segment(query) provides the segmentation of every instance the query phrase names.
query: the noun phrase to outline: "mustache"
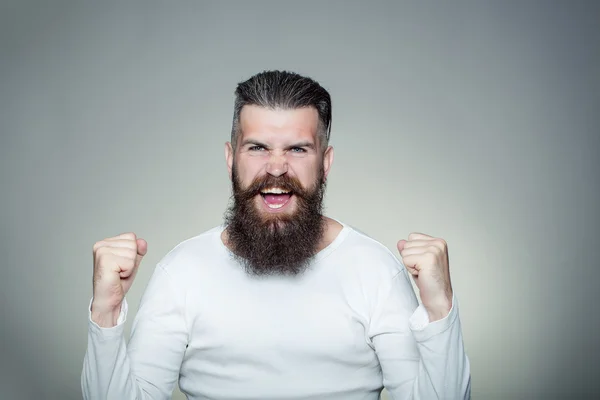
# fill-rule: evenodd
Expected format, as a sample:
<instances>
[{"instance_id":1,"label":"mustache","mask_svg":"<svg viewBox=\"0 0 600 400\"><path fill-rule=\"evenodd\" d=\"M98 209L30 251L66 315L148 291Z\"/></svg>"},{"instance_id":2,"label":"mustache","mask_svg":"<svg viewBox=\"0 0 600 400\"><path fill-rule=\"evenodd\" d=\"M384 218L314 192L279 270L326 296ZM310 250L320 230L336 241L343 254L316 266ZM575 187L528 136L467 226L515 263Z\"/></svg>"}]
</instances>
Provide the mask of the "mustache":
<instances>
[{"instance_id":1,"label":"mustache","mask_svg":"<svg viewBox=\"0 0 600 400\"><path fill-rule=\"evenodd\" d=\"M277 177L267 174L267 175L256 177L247 187L243 189L238 186L238 192L240 196L240 199L251 199L265 189L276 187L290 192L299 197L305 197L309 194L309 190L305 189L297 178L285 175L281 175ZM233 184L238 185L235 179Z\"/></svg>"}]
</instances>

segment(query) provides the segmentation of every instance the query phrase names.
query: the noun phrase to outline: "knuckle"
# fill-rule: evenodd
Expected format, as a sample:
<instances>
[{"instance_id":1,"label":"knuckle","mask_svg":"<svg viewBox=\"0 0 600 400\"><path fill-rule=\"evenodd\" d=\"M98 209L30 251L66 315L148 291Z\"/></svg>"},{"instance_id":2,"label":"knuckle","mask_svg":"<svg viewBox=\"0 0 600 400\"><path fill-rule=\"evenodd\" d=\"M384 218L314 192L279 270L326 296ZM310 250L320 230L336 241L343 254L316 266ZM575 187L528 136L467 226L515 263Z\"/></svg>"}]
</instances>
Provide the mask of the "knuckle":
<instances>
[{"instance_id":1,"label":"knuckle","mask_svg":"<svg viewBox=\"0 0 600 400\"><path fill-rule=\"evenodd\" d=\"M433 254L434 255L440 252L440 248L434 245L431 245L427 247L427 249L429 254Z\"/></svg>"},{"instance_id":2,"label":"knuckle","mask_svg":"<svg viewBox=\"0 0 600 400\"><path fill-rule=\"evenodd\" d=\"M110 248L106 246L101 246L103 247L99 247L96 252L96 256L100 258L101 256L102 258L111 253L111 249Z\"/></svg>"}]
</instances>

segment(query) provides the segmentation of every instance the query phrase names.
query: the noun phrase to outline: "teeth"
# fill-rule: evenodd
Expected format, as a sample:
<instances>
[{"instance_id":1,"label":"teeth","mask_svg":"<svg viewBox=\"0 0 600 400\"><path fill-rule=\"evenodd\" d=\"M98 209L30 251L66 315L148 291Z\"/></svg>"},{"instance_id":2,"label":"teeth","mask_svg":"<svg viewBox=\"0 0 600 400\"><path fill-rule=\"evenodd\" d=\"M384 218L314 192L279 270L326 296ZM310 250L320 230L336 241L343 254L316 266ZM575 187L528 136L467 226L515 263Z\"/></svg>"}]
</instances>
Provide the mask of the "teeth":
<instances>
[{"instance_id":1,"label":"teeth","mask_svg":"<svg viewBox=\"0 0 600 400\"><path fill-rule=\"evenodd\" d=\"M279 188L269 188L264 190L263 189L262 193L281 194L286 194L290 192Z\"/></svg>"},{"instance_id":2,"label":"teeth","mask_svg":"<svg viewBox=\"0 0 600 400\"><path fill-rule=\"evenodd\" d=\"M272 209L276 209L280 208L285 204L267 204L268 207Z\"/></svg>"}]
</instances>

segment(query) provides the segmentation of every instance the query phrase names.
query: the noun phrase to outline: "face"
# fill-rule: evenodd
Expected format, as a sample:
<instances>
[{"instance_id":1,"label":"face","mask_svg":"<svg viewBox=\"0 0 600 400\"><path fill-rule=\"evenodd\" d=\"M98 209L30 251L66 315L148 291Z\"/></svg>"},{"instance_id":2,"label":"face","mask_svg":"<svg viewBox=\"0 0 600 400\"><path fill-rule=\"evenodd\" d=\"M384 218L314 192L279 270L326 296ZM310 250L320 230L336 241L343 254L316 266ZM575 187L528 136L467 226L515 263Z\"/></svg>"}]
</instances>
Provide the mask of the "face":
<instances>
[{"instance_id":1,"label":"face","mask_svg":"<svg viewBox=\"0 0 600 400\"><path fill-rule=\"evenodd\" d=\"M298 183L305 190L312 190L318 185L320 180L326 178L333 160L333 148L329 147L322 153L317 132L318 126L318 114L315 108L305 108L289 110L272 110L253 105L243 107L240 116L240 133L235 150L228 142L226 146L226 157L230 179L233 179L233 169L241 189L249 188L253 183L268 179L275 182L280 176L283 182L287 178ZM262 192L254 197L254 205L263 217L291 215L298 209L298 199L291 187L275 187L262 188Z\"/></svg>"},{"instance_id":2,"label":"face","mask_svg":"<svg viewBox=\"0 0 600 400\"><path fill-rule=\"evenodd\" d=\"M305 269L318 247L323 234L324 222L321 213L325 182L333 157L333 148L328 148L322 153L317 134L318 115L316 110L309 108L290 110L270 110L254 106L245 106L240 115L240 134L235 150L228 143L226 147L226 157L233 188L233 202L226 215L228 246L237 259L245 266L247 271L257 274L296 274Z\"/></svg>"}]
</instances>

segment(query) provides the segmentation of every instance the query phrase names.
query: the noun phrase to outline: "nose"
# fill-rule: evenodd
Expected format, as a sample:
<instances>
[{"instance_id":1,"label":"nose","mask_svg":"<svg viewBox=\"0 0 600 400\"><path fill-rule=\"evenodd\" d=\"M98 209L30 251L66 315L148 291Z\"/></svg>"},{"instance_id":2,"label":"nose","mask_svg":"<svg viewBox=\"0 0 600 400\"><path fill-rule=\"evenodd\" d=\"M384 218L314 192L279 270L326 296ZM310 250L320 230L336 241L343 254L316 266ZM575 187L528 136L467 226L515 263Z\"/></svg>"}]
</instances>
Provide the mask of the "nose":
<instances>
[{"instance_id":1,"label":"nose","mask_svg":"<svg viewBox=\"0 0 600 400\"><path fill-rule=\"evenodd\" d=\"M288 172L288 165L287 160L284 154L278 154L272 153L269 158L266 168L266 172L271 175L277 177L278 177Z\"/></svg>"}]
</instances>

